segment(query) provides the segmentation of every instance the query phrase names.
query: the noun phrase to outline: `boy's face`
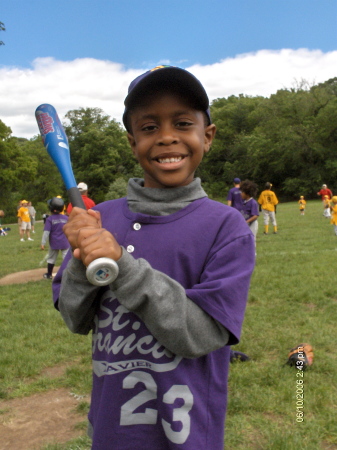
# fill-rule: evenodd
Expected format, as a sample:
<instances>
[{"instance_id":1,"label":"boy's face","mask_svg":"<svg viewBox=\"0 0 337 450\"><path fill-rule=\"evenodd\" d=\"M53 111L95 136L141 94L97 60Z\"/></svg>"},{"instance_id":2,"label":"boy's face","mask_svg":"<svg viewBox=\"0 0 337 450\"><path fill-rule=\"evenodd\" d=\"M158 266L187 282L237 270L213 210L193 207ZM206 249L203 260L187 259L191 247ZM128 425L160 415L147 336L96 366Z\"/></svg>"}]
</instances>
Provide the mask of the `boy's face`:
<instances>
[{"instance_id":1,"label":"boy's face","mask_svg":"<svg viewBox=\"0 0 337 450\"><path fill-rule=\"evenodd\" d=\"M146 104L133 110L130 116L130 122L132 133L127 135L133 152L144 171L144 187L167 188L185 186L192 182L194 178L194 174L204 155L210 148L216 130L215 125L205 126L203 113L192 108L187 101L174 94L164 93L148 98Z\"/></svg>"},{"instance_id":2,"label":"boy's face","mask_svg":"<svg viewBox=\"0 0 337 450\"><path fill-rule=\"evenodd\" d=\"M241 191L241 198L244 200L248 200L250 198L246 193Z\"/></svg>"}]
</instances>

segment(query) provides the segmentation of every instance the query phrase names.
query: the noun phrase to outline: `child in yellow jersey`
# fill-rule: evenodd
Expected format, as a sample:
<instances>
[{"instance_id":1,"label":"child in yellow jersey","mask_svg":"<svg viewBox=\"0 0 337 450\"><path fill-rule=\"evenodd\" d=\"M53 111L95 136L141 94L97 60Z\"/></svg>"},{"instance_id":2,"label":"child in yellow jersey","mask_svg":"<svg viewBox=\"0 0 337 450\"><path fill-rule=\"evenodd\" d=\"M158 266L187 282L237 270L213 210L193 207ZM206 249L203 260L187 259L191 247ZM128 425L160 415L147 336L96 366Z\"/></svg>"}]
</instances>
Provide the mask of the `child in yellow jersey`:
<instances>
[{"instance_id":1,"label":"child in yellow jersey","mask_svg":"<svg viewBox=\"0 0 337 450\"><path fill-rule=\"evenodd\" d=\"M26 232L28 242L29 241L34 241L30 237L31 224L28 206L28 201L24 200L21 201L22 205L19 209L17 214L20 219L20 237L21 237L20 241L25 241L24 236Z\"/></svg>"},{"instance_id":2,"label":"child in yellow jersey","mask_svg":"<svg viewBox=\"0 0 337 450\"><path fill-rule=\"evenodd\" d=\"M330 223L334 225L334 231L336 236L337 234L337 196L333 196L331 200L331 207L330 207L332 215L331 214L331 219Z\"/></svg>"},{"instance_id":3,"label":"child in yellow jersey","mask_svg":"<svg viewBox=\"0 0 337 450\"><path fill-rule=\"evenodd\" d=\"M330 200L328 195L325 195L323 200L323 204L324 208L323 215L324 217L329 218L331 217L330 206Z\"/></svg>"},{"instance_id":4,"label":"child in yellow jersey","mask_svg":"<svg viewBox=\"0 0 337 450\"><path fill-rule=\"evenodd\" d=\"M275 215L276 213L276 205L279 203L275 193L272 190L271 192L272 184L268 182L265 185L265 190L261 192L259 197L258 202L261 208L263 214L264 224L264 234L268 235L269 221L271 220L274 229L273 233L277 235L277 224Z\"/></svg>"},{"instance_id":5,"label":"child in yellow jersey","mask_svg":"<svg viewBox=\"0 0 337 450\"><path fill-rule=\"evenodd\" d=\"M300 200L298 202L299 204L300 214L303 215L305 214L306 200L305 202L304 196L300 196Z\"/></svg>"}]
</instances>

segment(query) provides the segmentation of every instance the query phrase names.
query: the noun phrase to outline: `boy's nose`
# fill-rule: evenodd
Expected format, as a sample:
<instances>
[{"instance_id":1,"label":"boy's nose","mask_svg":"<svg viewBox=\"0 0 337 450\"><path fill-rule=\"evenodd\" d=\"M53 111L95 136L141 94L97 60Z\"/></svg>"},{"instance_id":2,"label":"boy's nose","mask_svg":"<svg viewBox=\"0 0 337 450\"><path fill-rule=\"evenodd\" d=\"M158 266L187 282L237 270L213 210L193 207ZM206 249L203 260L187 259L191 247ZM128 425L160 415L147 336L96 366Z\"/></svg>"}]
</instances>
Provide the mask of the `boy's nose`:
<instances>
[{"instance_id":1,"label":"boy's nose","mask_svg":"<svg viewBox=\"0 0 337 450\"><path fill-rule=\"evenodd\" d=\"M157 145L170 145L178 143L179 140L176 134L174 129L172 129L172 127L167 126L161 128L160 131L157 141Z\"/></svg>"}]
</instances>

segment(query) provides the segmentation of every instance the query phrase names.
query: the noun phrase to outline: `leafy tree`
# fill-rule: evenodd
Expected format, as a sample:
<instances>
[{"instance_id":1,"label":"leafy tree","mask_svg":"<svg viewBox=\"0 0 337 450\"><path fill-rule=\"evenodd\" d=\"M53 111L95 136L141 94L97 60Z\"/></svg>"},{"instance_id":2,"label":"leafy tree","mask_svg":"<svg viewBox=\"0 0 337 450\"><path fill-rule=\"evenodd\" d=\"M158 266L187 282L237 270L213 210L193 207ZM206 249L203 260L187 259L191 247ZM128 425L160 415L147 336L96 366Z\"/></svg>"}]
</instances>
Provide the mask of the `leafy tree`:
<instances>
[{"instance_id":1,"label":"leafy tree","mask_svg":"<svg viewBox=\"0 0 337 450\"><path fill-rule=\"evenodd\" d=\"M76 179L87 183L90 190L90 196L98 203L104 201L106 193L108 192L110 186L117 178L122 177L128 178L133 171L136 165L136 161L133 157L126 138L126 133L120 125L114 120L110 120L109 116L105 115L101 109L95 108L81 108L78 110L69 111L66 116L70 123L66 126L66 130L69 140L73 167Z\"/></svg>"},{"instance_id":2,"label":"leafy tree","mask_svg":"<svg viewBox=\"0 0 337 450\"><path fill-rule=\"evenodd\" d=\"M120 177L122 178L118 178L111 184L107 193L105 196L105 200L110 200L117 199L123 197L125 197L127 193L127 182L124 178Z\"/></svg>"},{"instance_id":3,"label":"leafy tree","mask_svg":"<svg viewBox=\"0 0 337 450\"><path fill-rule=\"evenodd\" d=\"M317 187L324 182L333 187L337 176L337 124L337 78L311 87L303 79L295 88L279 90L269 98L238 96L232 96L227 99L218 99L212 103L211 113L218 130L211 151L204 161L198 172L205 182L210 193L224 194L231 187L234 176L253 179L262 188L266 181L271 181L281 198L297 198L300 192L308 197L312 196L316 198Z\"/></svg>"},{"instance_id":4,"label":"leafy tree","mask_svg":"<svg viewBox=\"0 0 337 450\"><path fill-rule=\"evenodd\" d=\"M37 136L28 141L25 141L20 144L26 155L30 157L36 161L36 171L33 183L29 182L24 184L24 189L27 199L31 201L35 204L38 202L46 203L49 198L60 195L64 198L66 193L61 176L53 161L47 152L43 144L40 136Z\"/></svg>"},{"instance_id":5,"label":"leafy tree","mask_svg":"<svg viewBox=\"0 0 337 450\"><path fill-rule=\"evenodd\" d=\"M0 194L0 199L1 209L5 210L7 215L14 214L16 215L15 206L19 200L23 197L25 191L23 189L26 182L32 182L36 173L37 162L23 151L21 147L19 146L15 137L11 137L11 129L8 127L0 120L0 165L1 169L0 174L0 183L1 187Z\"/></svg>"}]
</instances>

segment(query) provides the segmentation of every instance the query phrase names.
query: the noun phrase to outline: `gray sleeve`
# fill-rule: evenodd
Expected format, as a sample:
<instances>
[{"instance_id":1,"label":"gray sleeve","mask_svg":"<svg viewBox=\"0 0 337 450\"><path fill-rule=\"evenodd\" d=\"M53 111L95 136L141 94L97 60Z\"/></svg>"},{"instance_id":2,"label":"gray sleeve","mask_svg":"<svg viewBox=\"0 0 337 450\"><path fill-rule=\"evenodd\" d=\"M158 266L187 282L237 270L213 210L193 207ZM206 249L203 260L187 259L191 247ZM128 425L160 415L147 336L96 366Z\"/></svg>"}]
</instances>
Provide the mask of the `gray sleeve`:
<instances>
[{"instance_id":1,"label":"gray sleeve","mask_svg":"<svg viewBox=\"0 0 337 450\"><path fill-rule=\"evenodd\" d=\"M49 239L50 231L43 231L42 239L41 244L42 245L44 246L48 240Z\"/></svg>"},{"instance_id":2,"label":"gray sleeve","mask_svg":"<svg viewBox=\"0 0 337 450\"><path fill-rule=\"evenodd\" d=\"M110 287L121 304L141 318L147 327L160 343L175 354L188 358L195 358L206 354L227 344L229 337L229 331L186 296L185 289L177 282L165 274L154 269L143 259L136 260L123 249L123 256L118 262L120 274Z\"/></svg>"},{"instance_id":3,"label":"gray sleeve","mask_svg":"<svg viewBox=\"0 0 337 450\"><path fill-rule=\"evenodd\" d=\"M109 286L120 303L139 317L158 341L173 353L188 358L195 358L206 354L227 344L230 332L186 296L185 290L180 284L163 273L155 270L143 259L136 260L123 249L123 254L118 263L120 272L118 278ZM59 303L59 309L64 320L71 331L82 334L87 334L92 327L97 304L95 300L99 288L90 284L85 277L85 266L73 257L63 274Z\"/></svg>"},{"instance_id":4,"label":"gray sleeve","mask_svg":"<svg viewBox=\"0 0 337 450\"><path fill-rule=\"evenodd\" d=\"M86 277L86 269L82 261L72 257L62 274L62 280L58 304L59 310L67 326L73 333L84 334L88 334L93 327L93 324L97 303L96 297L100 288L89 283Z\"/></svg>"}]
</instances>

